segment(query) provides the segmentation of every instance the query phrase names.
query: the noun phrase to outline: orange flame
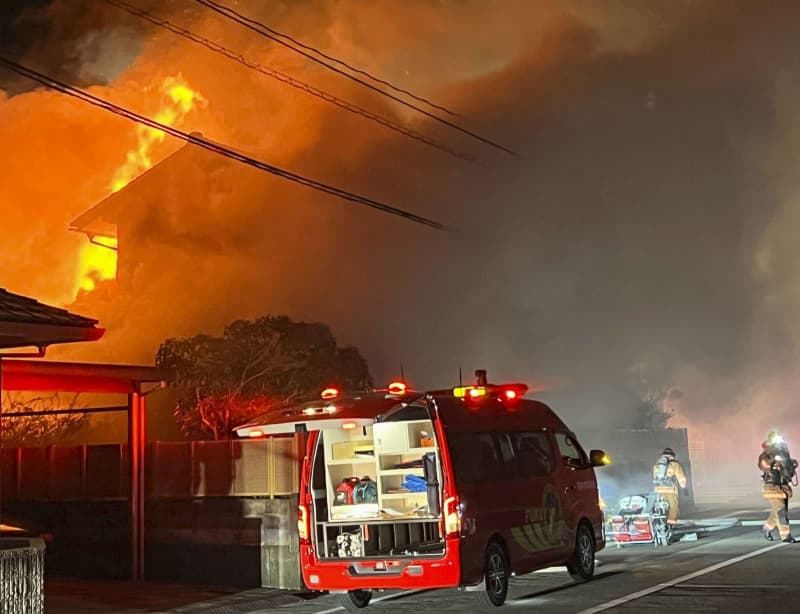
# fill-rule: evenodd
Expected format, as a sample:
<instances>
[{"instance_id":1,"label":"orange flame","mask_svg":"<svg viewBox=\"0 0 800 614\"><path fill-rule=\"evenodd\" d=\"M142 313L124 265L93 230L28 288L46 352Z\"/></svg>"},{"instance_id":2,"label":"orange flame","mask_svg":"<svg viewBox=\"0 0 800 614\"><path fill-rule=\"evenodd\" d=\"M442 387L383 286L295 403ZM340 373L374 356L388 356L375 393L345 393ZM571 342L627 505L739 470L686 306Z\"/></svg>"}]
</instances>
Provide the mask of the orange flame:
<instances>
[{"instance_id":1,"label":"orange flame","mask_svg":"<svg viewBox=\"0 0 800 614\"><path fill-rule=\"evenodd\" d=\"M90 292L95 289L100 281L112 279L116 276L117 242L115 238L95 239L96 243L85 244L81 247L78 258L75 295L83 291ZM111 194L119 191L139 175L153 166L151 155L153 147L164 141L166 135L163 131L138 124L136 128L137 146L127 153L125 163L117 169L111 182ZM165 78L159 89L167 99L166 103L153 118L157 122L171 127L181 120L198 104L205 103L205 98L199 93L193 90L180 76Z\"/></svg>"},{"instance_id":2,"label":"orange flame","mask_svg":"<svg viewBox=\"0 0 800 614\"><path fill-rule=\"evenodd\" d=\"M163 141L166 135L163 131L137 124L137 147L127 154L126 162L115 172L112 182L112 192L116 192L124 187L137 176L150 168L153 164L150 156L152 148ZM167 77L161 85L161 90L169 99L169 103L157 113L153 119L162 124L172 126L192 110L196 103L201 103L206 100L197 92L193 90L179 77Z\"/></svg>"},{"instance_id":3,"label":"orange flame","mask_svg":"<svg viewBox=\"0 0 800 614\"><path fill-rule=\"evenodd\" d=\"M89 243L82 246L78 256L78 269L79 273L77 282L76 295L81 291L92 292L100 281L114 278L116 274L116 253L117 240L112 238L95 239L96 243ZM101 241L103 245L98 245Z\"/></svg>"}]
</instances>

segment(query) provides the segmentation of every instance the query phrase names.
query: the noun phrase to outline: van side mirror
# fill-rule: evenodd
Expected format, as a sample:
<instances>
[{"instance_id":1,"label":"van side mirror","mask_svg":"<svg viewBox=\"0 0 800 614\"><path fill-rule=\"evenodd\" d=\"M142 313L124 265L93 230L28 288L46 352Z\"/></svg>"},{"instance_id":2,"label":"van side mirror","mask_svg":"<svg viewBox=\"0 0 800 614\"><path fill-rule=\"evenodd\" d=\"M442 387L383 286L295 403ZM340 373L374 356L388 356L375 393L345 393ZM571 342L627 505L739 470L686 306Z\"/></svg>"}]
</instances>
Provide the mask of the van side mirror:
<instances>
[{"instance_id":1,"label":"van side mirror","mask_svg":"<svg viewBox=\"0 0 800 614\"><path fill-rule=\"evenodd\" d=\"M606 466L611 464L611 459L605 451L596 449L590 451L589 458L590 456L590 464L594 467L599 467Z\"/></svg>"}]
</instances>

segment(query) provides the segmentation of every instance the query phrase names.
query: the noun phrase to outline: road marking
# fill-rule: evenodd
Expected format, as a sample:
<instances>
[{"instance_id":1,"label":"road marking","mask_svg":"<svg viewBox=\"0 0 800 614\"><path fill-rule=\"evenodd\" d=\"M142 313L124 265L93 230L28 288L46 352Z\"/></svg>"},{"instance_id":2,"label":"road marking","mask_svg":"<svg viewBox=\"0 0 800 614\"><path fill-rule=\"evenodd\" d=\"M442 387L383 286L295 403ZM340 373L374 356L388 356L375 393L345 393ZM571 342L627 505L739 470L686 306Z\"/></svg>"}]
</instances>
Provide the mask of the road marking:
<instances>
[{"instance_id":1,"label":"road marking","mask_svg":"<svg viewBox=\"0 0 800 614\"><path fill-rule=\"evenodd\" d=\"M740 511L733 512L726 514L722 515L721 518L729 518L739 516L737 515L752 513L752 510L738 510Z\"/></svg>"},{"instance_id":2,"label":"road marking","mask_svg":"<svg viewBox=\"0 0 800 614\"><path fill-rule=\"evenodd\" d=\"M370 600L370 604L381 602L386 600L395 599L418 593L429 591L431 589L413 589L376 598ZM314 612L313 614L330 614L337 612L344 611L345 607L339 606L334 608ZM271 613L273 610L269 610ZM264 612L269 612L265 610Z\"/></svg>"},{"instance_id":3,"label":"road marking","mask_svg":"<svg viewBox=\"0 0 800 614\"><path fill-rule=\"evenodd\" d=\"M741 526L763 526L765 521L763 520L744 520L740 522ZM800 520L790 520L790 525L800 525Z\"/></svg>"},{"instance_id":4,"label":"road marking","mask_svg":"<svg viewBox=\"0 0 800 614\"><path fill-rule=\"evenodd\" d=\"M674 586L729 566L760 555L786 545L782 542L742 555L738 556L674 579L667 582L658 584L642 590L632 593L611 601L581 611L577 614L593 614L613 608Z\"/></svg>"},{"instance_id":5,"label":"road marking","mask_svg":"<svg viewBox=\"0 0 800 614\"><path fill-rule=\"evenodd\" d=\"M678 584L675 586L690 588L744 588L748 589L759 588L779 588L782 586L787 587L791 585L786 584L780 585L782 584Z\"/></svg>"}]
</instances>

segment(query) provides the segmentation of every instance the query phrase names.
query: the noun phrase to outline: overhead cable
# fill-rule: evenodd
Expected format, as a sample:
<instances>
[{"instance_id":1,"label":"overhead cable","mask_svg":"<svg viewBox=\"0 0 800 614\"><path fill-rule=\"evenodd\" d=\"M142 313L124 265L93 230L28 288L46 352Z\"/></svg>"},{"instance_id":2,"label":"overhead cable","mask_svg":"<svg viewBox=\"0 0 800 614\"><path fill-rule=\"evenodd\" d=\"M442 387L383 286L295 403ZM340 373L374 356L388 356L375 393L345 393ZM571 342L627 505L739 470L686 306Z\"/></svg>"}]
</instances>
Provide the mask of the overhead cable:
<instances>
[{"instance_id":1,"label":"overhead cable","mask_svg":"<svg viewBox=\"0 0 800 614\"><path fill-rule=\"evenodd\" d=\"M34 70L0 55L0 64L12 71L39 83L49 88L148 127L155 129L223 156L285 179L344 200L365 206L439 230L446 229L441 223L398 208L301 175L262 161L234 150L226 146L210 141L195 133L188 133L149 118Z\"/></svg>"},{"instance_id":2,"label":"overhead cable","mask_svg":"<svg viewBox=\"0 0 800 614\"><path fill-rule=\"evenodd\" d=\"M216 42L134 6L123 0L102 0L106 3L127 12L132 15L172 32L242 65L309 94L354 114L364 117L394 131L421 142L445 153L469 162L480 164L476 159L468 154L458 151L423 134L340 98L282 72L248 60L242 55Z\"/></svg>"},{"instance_id":3,"label":"overhead cable","mask_svg":"<svg viewBox=\"0 0 800 614\"><path fill-rule=\"evenodd\" d=\"M361 75L373 81L405 95L424 104L453 116L458 116L459 114L441 105L435 103L430 100L415 94L406 89L397 86L389 81L376 76L341 59L328 54L313 46L304 43L293 37L246 16L238 13L245 21L264 28L269 33L303 49L319 56L331 62L341 65L350 71Z\"/></svg>"},{"instance_id":4,"label":"overhead cable","mask_svg":"<svg viewBox=\"0 0 800 614\"><path fill-rule=\"evenodd\" d=\"M267 26L255 20L246 17L234 10L211 0L196 0L194 1L257 33L305 57L310 60L371 90L396 102L414 110L423 115L483 143L515 157L519 157L518 153L505 146L487 138L427 110L415 105L371 84L304 50L295 46L268 31Z\"/></svg>"}]
</instances>

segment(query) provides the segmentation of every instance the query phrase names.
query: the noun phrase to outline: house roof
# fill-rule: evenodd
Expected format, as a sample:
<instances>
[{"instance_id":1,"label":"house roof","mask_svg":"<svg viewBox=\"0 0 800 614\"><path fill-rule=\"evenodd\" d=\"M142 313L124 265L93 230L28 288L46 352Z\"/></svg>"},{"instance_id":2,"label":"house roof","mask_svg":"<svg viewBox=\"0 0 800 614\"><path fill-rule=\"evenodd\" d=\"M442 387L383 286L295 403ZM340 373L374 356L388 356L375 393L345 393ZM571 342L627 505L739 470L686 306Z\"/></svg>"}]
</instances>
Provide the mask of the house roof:
<instances>
[{"instance_id":1,"label":"house roof","mask_svg":"<svg viewBox=\"0 0 800 614\"><path fill-rule=\"evenodd\" d=\"M120 213L131 204L130 195L151 181L157 180L159 176L164 179L175 181L183 180L183 177L170 177L171 172L181 172L185 164L200 164L207 170L210 160L220 164L231 163L231 161L190 142L189 142L135 177L126 185L117 191L110 194L70 222L69 226L70 230L98 236L116 236L115 226L119 221ZM194 132L192 136L203 137L202 133ZM204 139L212 143L216 142Z\"/></svg>"},{"instance_id":2,"label":"house roof","mask_svg":"<svg viewBox=\"0 0 800 614\"><path fill-rule=\"evenodd\" d=\"M132 186L137 185L147 180L154 170L172 158L187 151L189 145L184 145L161 161L135 177L126 185L116 192L112 193L70 222L69 229L75 231L105 236L116 236L112 226L117 223L117 219L119 208L120 194L127 191Z\"/></svg>"},{"instance_id":3,"label":"house roof","mask_svg":"<svg viewBox=\"0 0 800 614\"><path fill-rule=\"evenodd\" d=\"M177 156L183 156L191 149L188 144L183 146L156 164L135 177L126 185L116 192L112 193L70 222L69 229L74 231L85 232L102 236L114 236L113 228L109 225L117 224L121 194L145 181L163 164Z\"/></svg>"},{"instance_id":4,"label":"house roof","mask_svg":"<svg viewBox=\"0 0 800 614\"><path fill-rule=\"evenodd\" d=\"M71 313L67 310L46 305L31 298L9 292L0 287L0 349L31 346L44 347L51 344L78 341L87 341L99 339L105 331L97 326L98 320Z\"/></svg>"}]
</instances>

